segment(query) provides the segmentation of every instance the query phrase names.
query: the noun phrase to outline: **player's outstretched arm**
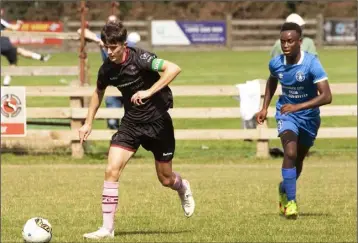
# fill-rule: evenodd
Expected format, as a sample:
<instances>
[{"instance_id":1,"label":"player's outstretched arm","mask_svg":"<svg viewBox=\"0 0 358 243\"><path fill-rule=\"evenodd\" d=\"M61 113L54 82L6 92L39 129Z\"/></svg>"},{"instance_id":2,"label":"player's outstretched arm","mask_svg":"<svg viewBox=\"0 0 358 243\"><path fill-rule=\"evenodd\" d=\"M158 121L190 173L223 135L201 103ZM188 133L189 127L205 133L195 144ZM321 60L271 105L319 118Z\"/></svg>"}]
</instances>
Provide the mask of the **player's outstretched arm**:
<instances>
[{"instance_id":1,"label":"player's outstretched arm","mask_svg":"<svg viewBox=\"0 0 358 243\"><path fill-rule=\"evenodd\" d=\"M90 41L94 42L100 46L102 47L103 45L103 43L101 39L93 32L86 28L84 30L84 36L86 40L86 41ZM80 36L81 35L81 28L77 30L77 32Z\"/></svg>"},{"instance_id":2,"label":"player's outstretched arm","mask_svg":"<svg viewBox=\"0 0 358 243\"><path fill-rule=\"evenodd\" d=\"M106 90L99 90L97 87L91 98L91 99L88 110L87 117L85 123L79 130L79 136L81 145L84 141L86 141L91 132L92 128L92 124L95 117L97 111L102 101L105 91Z\"/></svg>"},{"instance_id":3,"label":"player's outstretched arm","mask_svg":"<svg viewBox=\"0 0 358 243\"><path fill-rule=\"evenodd\" d=\"M319 95L312 99L306 102L295 105L289 104L283 105L281 108L281 113L286 114L291 112L295 112L301 110L315 108L323 105L330 104L332 101L332 96L329 84L327 80L325 80L320 82L316 83Z\"/></svg>"},{"instance_id":4,"label":"player's outstretched arm","mask_svg":"<svg viewBox=\"0 0 358 243\"><path fill-rule=\"evenodd\" d=\"M16 31L20 29L23 23L23 21L19 20L17 20L16 24L11 24L6 21L3 19L1 19L1 23L5 28L9 30Z\"/></svg>"},{"instance_id":5,"label":"player's outstretched arm","mask_svg":"<svg viewBox=\"0 0 358 243\"><path fill-rule=\"evenodd\" d=\"M263 106L260 112L256 114L256 119L259 124L263 124L263 123L266 118L267 114L267 110L269 106L273 96L277 88L278 80L277 78L271 75L270 76L266 83L265 93L264 97Z\"/></svg>"},{"instance_id":6,"label":"player's outstretched arm","mask_svg":"<svg viewBox=\"0 0 358 243\"><path fill-rule=\"evenodd\" d=\"M139 91L132 96L131 100L134 104L139 105L143 104L142 100L150 97L157 92L171 83L172 81L181 71L180 67L174 63L171 62L166 60L160 59L156 59L152 62L157 62L151 65L158 66L155 70L162 71L162 74L160 79L151 86L152 87L147 90L141 91Z\"/></svg>"}]
</instances>

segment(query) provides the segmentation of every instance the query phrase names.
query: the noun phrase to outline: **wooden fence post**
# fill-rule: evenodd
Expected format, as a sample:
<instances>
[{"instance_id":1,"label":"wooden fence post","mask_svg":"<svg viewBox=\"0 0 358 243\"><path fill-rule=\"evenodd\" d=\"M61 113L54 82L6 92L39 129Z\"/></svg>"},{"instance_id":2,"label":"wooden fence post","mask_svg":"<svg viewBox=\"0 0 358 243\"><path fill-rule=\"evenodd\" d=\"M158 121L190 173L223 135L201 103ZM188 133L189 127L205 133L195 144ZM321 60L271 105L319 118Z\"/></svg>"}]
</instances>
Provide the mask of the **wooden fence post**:
<instances>
[{"instance_id":1,"label":"wooden fence post","mask_svg":"<svg viewBox=\"0 0 358 243\"><path fill-rule=\"evenodd\" d=\"M257 139L256 150L256 157L261 158L265 158L269 157L269 140L265 139L259 139L258 141ZM267 123L267 121L266 121L256 129L263 130L268 128Z\"/></svg>"},{"instance_id":2,"label":"wooden fence post","mask_svg":"<svg viewBox=\"0 0 358 243\"><path fill-rule=\"evenodd\" d=\"M322 14L318 14L316 17L317 24L316 25L316 43L318 47L322 47L324 40L324 19Z\"/></svg>"},{"instance_id":3,"label":"wooden fence post","mask_svg":"<svg viewBox=\"0 0 358 243\"><path fill-rule=\"evenodd\" d=\"M261 158L265 158L269 157L269 140L265 139L259 139L257 140L256 149L256 157ZM261 130L263 130L268 128L267 120L265 120L263 124L256 127L258 128L255 129L259 129L259 133L261 133L260 129ZM260 108L262 107L263 103L263 97L261 97Z\"/></svg>"},{"instance_id":4,"label":"wooden fence post","mask_svg":"<svg viewBox=\"0 0 358 243\"><path fill-rule=\"evenodd\" d=\"M64 16L63 19L63 31L65 32L69 32L69 29L68 24L69 18L68 16ZM69 40L65 40L67 39L63 40L62 41L62 49L66 52L70 51L69 50Z\"/></svg>"},{"instance_id":5,"label":"wooden fence post","mask_svg":"<svg viewBox=\"0 0 358 243\"><path fill-rule=\"evenodd\" d=\"M227 14L226 17L226 45L228 49L231 49L232 47L232 16L231 14Z\"/></svg>"},{"instance_id":6,"label":"wooden fence post","mask_svg":"<svg viewBox=\"0 0 358 243\"><path fill-rule=\"evenodd\" d=\"M150 16L148 17L147 18L147 28L148 34L147 36L148 40L147 38L148 45L148 49L151 51L153 47L152 42L152 19L154 19Z\"/></svg>"},{"instance_id":7,"label":"wooden fence post","mask_svg":"<svg viewBox=\"0 0 358 243\"><path fill-rule=\"evenodd\" d=\"M84 150L82 145L81 145L79 140L71 140L72 157L77 158L82 158L84 155ZM70 107L73 108L82 108L83 106L83 97L70 97ZM75 119L71 119L71 131L74 132L74 131L77 132L78 130L83 124L82 120Z\"/></svg>"}]
</instances>

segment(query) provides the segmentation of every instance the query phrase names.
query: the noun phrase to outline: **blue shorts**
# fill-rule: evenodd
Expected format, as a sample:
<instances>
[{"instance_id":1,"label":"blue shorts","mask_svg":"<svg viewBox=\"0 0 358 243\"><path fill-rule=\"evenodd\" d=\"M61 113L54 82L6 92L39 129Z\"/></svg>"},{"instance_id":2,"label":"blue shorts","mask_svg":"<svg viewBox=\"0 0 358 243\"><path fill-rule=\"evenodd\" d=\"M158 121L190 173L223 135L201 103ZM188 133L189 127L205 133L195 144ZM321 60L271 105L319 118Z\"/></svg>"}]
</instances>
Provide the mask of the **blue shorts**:
<instances>
[{"instance_id":1,"label":"blue shorts","mask_svg":"<svg viewBox=\"0 0 358 243\"><path fill-rule=\"evenodd\" d=\"M320 118L318 117L312 119L306 120L301 119L288 115L278 115L280 116L276 116L277 126L279 136L285 131L289 130L294 132L298 137L298 143L306 146L309 147L313 146L320 124Z\"/></svg>"}]
</instances>

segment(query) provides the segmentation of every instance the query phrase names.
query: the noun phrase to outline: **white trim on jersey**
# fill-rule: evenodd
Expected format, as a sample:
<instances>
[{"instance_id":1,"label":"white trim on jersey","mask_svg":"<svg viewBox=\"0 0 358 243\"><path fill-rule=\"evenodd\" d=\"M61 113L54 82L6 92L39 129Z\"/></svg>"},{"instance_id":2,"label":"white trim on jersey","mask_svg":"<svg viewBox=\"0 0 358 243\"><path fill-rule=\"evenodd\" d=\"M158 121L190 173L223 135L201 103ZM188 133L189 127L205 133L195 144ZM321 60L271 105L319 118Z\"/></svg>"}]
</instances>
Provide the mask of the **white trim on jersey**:
<instances>
[{"instance_id":1,"label":"white trim on jersey","mask_svg":"<svg viewBox=\"0 0 358 243\"><path fill-rule=\"evenodd\" d=\"M312 83L317 83L328 80L328 79L327 75L326 77L321 77L323 78L318 79Z\"/></svg>"},{"instance_id":2,"label":"white trim on jersey","mask_svg":"<svg viewBox=\"0 0 358 243\"><path fill-rule=\"evenodd\" d=\"M301 51L301 55L300 59L297 64L293 64L296 65L301 65L304 59L305 54L304 51ZM284 56L284 65L287 65L286 56Z\"/></svg>"},{"instance_id":3,"label":"white trim on jersey","mask_svg":"<svg viewBox=\"0 0 358 243\"><path fill-rule=\"evenodd\" d=\"M301 55L300 59L297 64L298 65L302 64L302 63L304 59L305 54L304 51L301 51Z\"/></svg>"},{"instance_id":4,"label":"white trim on jersey","mask_svg":"<svg viewBox=\"0 0 358 243\"><path fill-rule=\"evenodd\" d=\"M2 25L6 28L8 28L10 25L10 23L9 23L3 19L1 19L1 25Z\"/></svg>"}]
</instances>

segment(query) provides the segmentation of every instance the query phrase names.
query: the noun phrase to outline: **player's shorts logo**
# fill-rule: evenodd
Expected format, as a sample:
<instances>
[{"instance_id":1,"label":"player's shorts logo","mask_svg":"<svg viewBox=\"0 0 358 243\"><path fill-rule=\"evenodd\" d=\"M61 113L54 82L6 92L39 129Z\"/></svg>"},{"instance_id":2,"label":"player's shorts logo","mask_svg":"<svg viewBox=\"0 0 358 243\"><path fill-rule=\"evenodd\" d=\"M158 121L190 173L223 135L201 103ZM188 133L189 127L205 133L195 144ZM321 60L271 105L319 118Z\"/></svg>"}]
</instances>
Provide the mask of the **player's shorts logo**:
<instances>
[{"instance_id":1,"label":"player's shorts logo","mask_svg":"<svg viewBox=\"0 0 358 243\"><path fill-rule=\"evenodd\" d=\"M1 97L1 112L3 116L8 117L15 117L19 114L22 109L22 104L20 100L16 95L12 94L7 94Z\"/></svg>"},{"instance_id":2,"label":"player's shorts logo","mask_svg":"<svg viewBox=\"0 0 358 243\"><path fill-rule=\"evenodd\" d=\"M283 123L282 120L278 120L277 125L278 130L281 130L282 128Z\"/></svg>"},{"instance_id":3,"label":"player's shorts logo","mask_svg":"<svg viewBox=\"0 0 358 243\"><path fill-rule=\"evenodd\" d=\"M303 82L305 80L305 76L303 72L299 71L296 73L296 80L299 82Z\"/></svg>"}]
</instances>

